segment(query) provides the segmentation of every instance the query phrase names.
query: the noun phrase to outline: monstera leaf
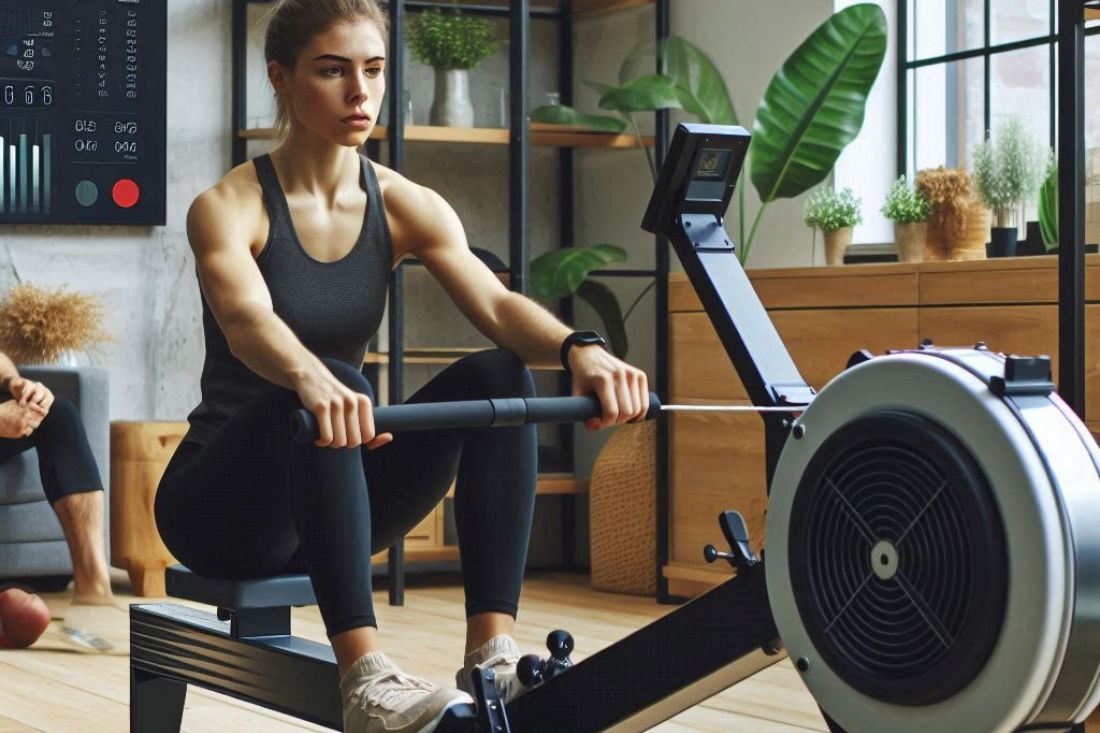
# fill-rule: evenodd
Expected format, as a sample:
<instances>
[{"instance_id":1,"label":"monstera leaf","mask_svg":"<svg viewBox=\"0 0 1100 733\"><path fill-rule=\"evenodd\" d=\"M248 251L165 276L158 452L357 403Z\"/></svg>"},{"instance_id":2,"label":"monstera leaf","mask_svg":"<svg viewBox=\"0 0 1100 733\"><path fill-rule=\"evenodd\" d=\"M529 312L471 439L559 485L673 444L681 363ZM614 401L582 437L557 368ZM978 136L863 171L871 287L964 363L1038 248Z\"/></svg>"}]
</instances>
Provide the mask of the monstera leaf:
<instances>
[{"instance_id":1,"label":"monstera leaf","mask_svg":"<svg viewBox=\"0 0 1100 733\"><path fill-rule=\"evenodd\" d=\"M543 300L554 300L574 293L590 272L613 262L621 262L627 259L624 248L609 244L598 244L586 247L566 247L543 254L531 262L531 285L532 293Z\"/></svg>"},{"instance_id":2,"label":"monstera leaf","mask_svg":"<svg viewBox=\"0 0 1100 733\"><path fill-rule=\"evenodd\" d=\"M702 123L734 125L738 123L737 115L724 80L719 70L705 53L683 38L673 36L659 42L649 41L641 44L627 56L620 68L620 83L625 85L643 69L650 70L658 67L661 74L669 78L683 109L687 112L695 115Z\"/></svg>"},{"instance_id":3,"label":"monstera leaf","mask_svg":"<svg viewBox=\"0 0 1100 733\"><path fill-rule=\"evenodd\" d=\"M663 75L648 75L634 79L619 87L610 89L603 94L599 101L599 108L624 113L640 112L682 107L679 96L671 79Z\"/></svg>"},{"instance_id":4,"label":"monstera leaf","mask_svg":"<svg viewBox=\"0 0 1100 733\"><path fill-rule=\"evenodd\" d=\"M590 306L601 319L612 353L621 358L626 356L628 349L628 343L623 314L619 303L614 293L605 284L590 280L581 282L575 294Z\"/></svg>"},{"instance_id":5,"label":"monstera leaf","mask_svg":"<svg viewBox=\"0 0 1100 733\"><path fill-rule=\"evenodd\" d=\"M757 110L751 147L750 178L762 201L761 213L773 200L798 196L825 179L842 151L857 135L863 122L867 98L880 69L886 52L888 31L885 15L878 5L866 3L849 7L833 15L813 32L791 55L772 79ZM759 213L741 255L746 255L760 217Z\"/></svg>"},{"instance_id":6,"label":"monstera leaf","mask_svg":"<svg viewBox=\"0 0 1100 733\"><path fill-rule=\"evenodd\" d=\"M595 131L619 134L626 128L626 122L619 118L600 115L588 115L577 112L574 108L563 105L546 105L537 108L531 112L531 119L536 122L570 125L586 127Z\"/></svg>"}]
</instances>

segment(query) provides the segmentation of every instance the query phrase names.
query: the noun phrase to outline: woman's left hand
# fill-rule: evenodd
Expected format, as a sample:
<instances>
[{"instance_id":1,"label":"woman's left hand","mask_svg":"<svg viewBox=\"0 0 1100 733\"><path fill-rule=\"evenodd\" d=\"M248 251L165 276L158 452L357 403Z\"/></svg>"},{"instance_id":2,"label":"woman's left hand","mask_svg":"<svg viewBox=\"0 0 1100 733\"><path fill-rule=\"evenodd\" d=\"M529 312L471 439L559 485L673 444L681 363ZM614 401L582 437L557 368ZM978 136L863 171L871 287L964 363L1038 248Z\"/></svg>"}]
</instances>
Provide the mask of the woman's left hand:
<instances>
[{"instance_id":1,"label":"woman's left hand","mask_svg":"<svg viewBox=\"0 0 1100 733\"><path fill-rule=\"evenodd\" d=\"M39 382L21 377L16 377L9 382L8 388L13 398L22 406L34 405L41 409L43 416L47 413L54 400L54 395L46 386Z\"/></svg>"},{"instance_id":2,"label":"woman's left hand","mask_svg":"<svg viewBox=\"0 0 1100 733\"><path fill-rule=\"evenodd\" d=\"M570 351L568 358L572 375L572 395L596 394L603 409L603 416L585 421L585 427L589 430L597 430L617 424L643 420L649 408L649 392L647 376L645 372L619 359L596 345L574 346Z\"/></svg>"}]
</instances>

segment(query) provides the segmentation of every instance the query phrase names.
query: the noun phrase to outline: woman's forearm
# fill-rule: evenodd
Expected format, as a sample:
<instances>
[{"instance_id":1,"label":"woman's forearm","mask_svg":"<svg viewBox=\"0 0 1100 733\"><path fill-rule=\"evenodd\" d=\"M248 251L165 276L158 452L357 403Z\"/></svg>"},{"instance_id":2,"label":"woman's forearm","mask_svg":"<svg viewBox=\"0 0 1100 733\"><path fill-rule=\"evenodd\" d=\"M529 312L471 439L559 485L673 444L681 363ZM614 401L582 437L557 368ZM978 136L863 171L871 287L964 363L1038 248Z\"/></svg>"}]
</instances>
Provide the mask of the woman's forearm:
<instances>
[{"instance_id":1,"label":"woman's forearm","mask_svg":"<svg viewBox=\"0 0 1100 733\"><path fill-rule=\"evenodd\" d=\"M324 368L323 363L305 347L284 321L268 308L258 305L254 307L243 308L225 323L221 324L232 354L254 372L269 381L283 387L296 390L300 378L309 372Z\"/></svg>"}]
</instances>

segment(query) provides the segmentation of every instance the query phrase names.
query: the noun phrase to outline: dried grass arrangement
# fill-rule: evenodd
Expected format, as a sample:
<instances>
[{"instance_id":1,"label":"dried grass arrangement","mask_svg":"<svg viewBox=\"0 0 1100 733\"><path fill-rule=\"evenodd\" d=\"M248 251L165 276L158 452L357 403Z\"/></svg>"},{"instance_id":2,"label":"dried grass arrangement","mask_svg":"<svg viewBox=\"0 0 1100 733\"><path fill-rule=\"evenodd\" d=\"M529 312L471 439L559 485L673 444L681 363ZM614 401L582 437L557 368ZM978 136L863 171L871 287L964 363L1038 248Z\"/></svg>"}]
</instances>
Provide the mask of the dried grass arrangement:
<instances>
[{"instance_id":1,"label":"dried grass arrangement","mask_svg":"<svg viewBox=\"0 0 1100 733\"><path fill-rule=\"evenodd\" d=\"M21 284L12 288L7 297L0 305L0 349L18 364L55 363L64 352L86 350L110 341L113 337L101 327L105 316L105 306L97 296L73 292L65 289L47 290L28 284Z\"/></svg>"},{"instance_id":2,"label":"dried grass arrangement","mask_svg":"<svg viewBox=\"0 0 1100 733\"><path fill-rule=\"evenodd\" d=\"M988 239L990 211L982 204L973 188L971 178L964 169L940 167L918 171L915 181L915 187L933 207L928 220L928 231L925 260L985 258L984 245Z\"/></svg>"}]
</instances>

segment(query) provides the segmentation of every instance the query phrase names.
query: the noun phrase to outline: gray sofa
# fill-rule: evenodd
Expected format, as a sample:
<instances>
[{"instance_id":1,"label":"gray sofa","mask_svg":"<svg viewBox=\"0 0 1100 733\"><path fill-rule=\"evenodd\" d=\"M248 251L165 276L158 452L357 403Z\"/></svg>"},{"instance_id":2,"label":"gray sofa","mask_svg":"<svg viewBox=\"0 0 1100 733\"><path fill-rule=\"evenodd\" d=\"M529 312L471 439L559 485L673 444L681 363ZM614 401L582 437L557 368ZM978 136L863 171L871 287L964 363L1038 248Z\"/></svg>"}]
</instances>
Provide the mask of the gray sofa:
<instances>
[{"instance_id":1,"label":"gray sofa","mask_svg":"<svg viewBox=\"0 0 1100 733\"><path fill-rule=\"evenodd\" d=\"M0 464L0 581L18 579L46 590L64 587L72 573L71 560L61 525L45 497L40 479L37 452L31 449ZM20 367L22 376L42 382L57 395L67 396L79 409L105 491L109 492L109 438L108 381L106 370L93 367ZM106 492L104 510L105 546L110 561L109 525L109 493Z\"/></svg>"}]
</instances>

